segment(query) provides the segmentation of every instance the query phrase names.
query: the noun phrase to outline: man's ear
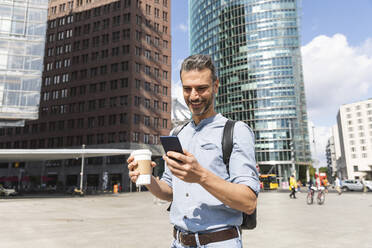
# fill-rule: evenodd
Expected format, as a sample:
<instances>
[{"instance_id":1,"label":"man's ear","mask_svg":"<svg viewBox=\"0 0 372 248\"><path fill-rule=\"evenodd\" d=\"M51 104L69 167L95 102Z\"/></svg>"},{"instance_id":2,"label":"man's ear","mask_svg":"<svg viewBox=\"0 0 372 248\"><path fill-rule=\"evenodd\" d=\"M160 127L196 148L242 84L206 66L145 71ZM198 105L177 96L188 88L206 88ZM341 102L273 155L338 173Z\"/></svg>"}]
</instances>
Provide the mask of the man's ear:
<instances>
[{"instance_id":1,"label":"man's ear","mask_svg":"<svg viewBox=\"0 0 372 248\"><path fill-rule=\"evenodd\" d=\"M217 78L213 85L213 92L216 96L218 92L219 82L218 78Z\"/></svg>"}]
</instances>

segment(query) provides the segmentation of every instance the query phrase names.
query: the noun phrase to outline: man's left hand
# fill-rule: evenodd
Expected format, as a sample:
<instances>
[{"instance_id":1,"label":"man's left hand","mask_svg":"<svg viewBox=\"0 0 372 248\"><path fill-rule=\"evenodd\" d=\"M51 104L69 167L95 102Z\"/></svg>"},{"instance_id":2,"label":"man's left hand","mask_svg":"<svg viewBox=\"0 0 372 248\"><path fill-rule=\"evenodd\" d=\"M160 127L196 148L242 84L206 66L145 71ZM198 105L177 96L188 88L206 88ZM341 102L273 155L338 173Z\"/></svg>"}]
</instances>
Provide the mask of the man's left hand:
<instances>
[{"instance_id":1,"label":"man's left hand","mask_svg":"<svg viewBox=\"0 0 372 248\"><path fill-rule=\"evenodd\" d=\"M167 154L162 156L166 162L168 167L174 176L186 182L191 183L201 183L205 174L205 169L199 164L194 155L190 153L183 149L183 154L171 151L167 152Z\"/></svg>"}]
</instances>

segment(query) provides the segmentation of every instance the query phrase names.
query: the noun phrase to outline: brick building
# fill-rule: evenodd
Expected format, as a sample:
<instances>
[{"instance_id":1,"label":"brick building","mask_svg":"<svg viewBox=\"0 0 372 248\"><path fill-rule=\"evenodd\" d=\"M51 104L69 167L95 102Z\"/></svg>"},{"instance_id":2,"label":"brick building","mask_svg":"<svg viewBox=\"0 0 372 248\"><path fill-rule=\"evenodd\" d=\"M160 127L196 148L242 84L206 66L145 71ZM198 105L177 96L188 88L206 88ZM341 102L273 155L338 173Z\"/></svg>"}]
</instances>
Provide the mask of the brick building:
<instances>
[{"instance_id":1,"label":"brick building","mask_svg":"<svg viewBox=\"0 0 372 248\"><path fill-rule=\"evenodd\" d=\"M89 148L118 148L129 149L150 148L159 163L162 150L159 140L159 136L168 134L171 127L171 75L170 0L79 0L75 1L61 0L51 0L49 4L44 64L39 112L39 120L27 121L24 127L6 128L0 129L0 149L37 148L80 148L84 144ZM72 186L77 184L79 177L79 160L64 160L33 163L27 162L16 168L10 163L1 163L0 176L28 175L31 180L30 184L42 184L43 178L49 185ZM108 174L110 184L120 182L126 190L129 185L124 157L105 157L87 159L85 186L101 189L103 175Z\"/></svg>"}]
</instances>

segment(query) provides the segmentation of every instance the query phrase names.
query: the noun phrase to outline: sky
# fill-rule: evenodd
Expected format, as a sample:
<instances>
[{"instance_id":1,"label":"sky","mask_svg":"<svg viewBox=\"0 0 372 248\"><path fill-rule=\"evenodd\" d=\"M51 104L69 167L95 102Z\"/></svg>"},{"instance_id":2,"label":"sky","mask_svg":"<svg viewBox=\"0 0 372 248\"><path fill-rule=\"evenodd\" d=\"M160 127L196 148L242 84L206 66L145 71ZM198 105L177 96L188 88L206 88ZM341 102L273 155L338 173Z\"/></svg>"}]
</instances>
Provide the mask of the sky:
<instances>
[{"instance_id":1,"label":"sky","mask_svg":"<svg viewBox=\"0 0 372 248\"><path fill-rule=\"evenodd\" d=\"M319 167L326 166L325 151L327 140L331 135L330 128L337 123L336 118L339 107L343 104L366 100L372 96L372 0L302 0L300 35L301 35L301 48L307 109L308 113L310 142L313 155L318 162ZM182 100L182 90L179 75L180 64L189 54L188 13L188 0L173 0L172 6L172 95Z\"/></svg>"}]
</instances>

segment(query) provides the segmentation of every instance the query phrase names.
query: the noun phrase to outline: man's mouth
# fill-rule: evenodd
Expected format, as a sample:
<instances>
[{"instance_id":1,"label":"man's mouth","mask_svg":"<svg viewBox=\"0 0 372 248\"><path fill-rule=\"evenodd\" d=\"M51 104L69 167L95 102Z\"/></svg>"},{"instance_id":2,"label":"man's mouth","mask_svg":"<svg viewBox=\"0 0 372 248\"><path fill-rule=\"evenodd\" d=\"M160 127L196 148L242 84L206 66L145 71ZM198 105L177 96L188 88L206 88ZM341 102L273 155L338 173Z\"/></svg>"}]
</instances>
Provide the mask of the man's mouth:
<instances>
[{"instance_id":1,"label":"man's mouth","mask_svg":"<svg viewBox=\"0 0 372 248\"><path fill-rule=\"evenodd\" d=\"M190 103L192 107L197 108L202 106L202 105L201 101L200 103Z\"/></svg>"}]
</instances>

